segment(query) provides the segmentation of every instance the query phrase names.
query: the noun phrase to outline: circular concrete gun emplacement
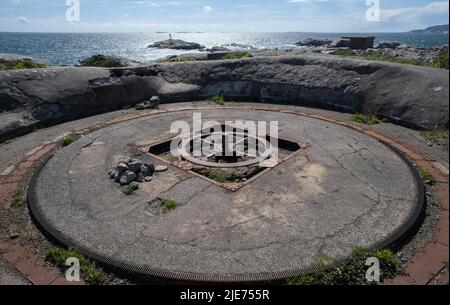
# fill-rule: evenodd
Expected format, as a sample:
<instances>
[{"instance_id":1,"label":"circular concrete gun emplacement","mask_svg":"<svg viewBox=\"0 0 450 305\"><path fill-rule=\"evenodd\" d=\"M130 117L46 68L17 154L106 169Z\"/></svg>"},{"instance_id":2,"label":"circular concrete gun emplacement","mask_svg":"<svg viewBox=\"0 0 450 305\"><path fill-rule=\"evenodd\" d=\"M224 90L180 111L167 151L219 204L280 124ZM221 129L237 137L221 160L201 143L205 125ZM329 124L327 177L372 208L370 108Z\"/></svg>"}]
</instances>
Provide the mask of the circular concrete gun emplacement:
<instances>
[{"instance_id":1,"label":"circular concrete gun emplacement","mask_svg":"<svg viewBox=\"0 0 450 305\"><path fill-rule=\"evenodd\" d=\"M214 147L204 159L189 160L189 156L169 156L167 146L175 136L170 133L172 122L179 121L193 122L194 110L184 110L161 113L115 124L93 132L54 154L34 177L30 193L30 204L33 214L46 231L62 242L104 263L139 276L169 280L197 282L247 282L279 280L309 272L325 257L341 261L349 257L355 247L380 248L395 245L408 235L417 222L424 203L423 187L412 165L392 148L369 136L347 127L293 113L227 107L196 110L204 120L223 122L232 120L277 121L280 156L276 166L264 168L251 161L247 155L222 159ZM156 166L168 166L168 170L156 174L151 181L141 183L138 191L128 195L121 186L108 178L108 171L122 160L130 156ZM257 140L272 152L270 138ZM212 133L203 138L209 141L224 134ZM268 157L263 154L249 157ZM238 167L228 165L237 162Z\"/></svg>"}]
</instances>

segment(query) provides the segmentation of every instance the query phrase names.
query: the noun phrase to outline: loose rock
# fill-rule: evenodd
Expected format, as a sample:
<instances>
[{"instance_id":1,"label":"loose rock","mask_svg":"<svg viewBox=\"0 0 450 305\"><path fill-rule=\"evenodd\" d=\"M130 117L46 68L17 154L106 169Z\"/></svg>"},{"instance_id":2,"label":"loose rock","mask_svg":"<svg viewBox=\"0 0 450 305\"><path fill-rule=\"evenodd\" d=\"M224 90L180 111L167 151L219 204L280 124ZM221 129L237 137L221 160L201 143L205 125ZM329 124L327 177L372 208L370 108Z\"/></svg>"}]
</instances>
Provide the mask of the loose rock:
<instances>
[{"instance_id":1,"label":"loose rock","mask_svg":"<svg viewBox=\"0 0 450 305\"><path fill-rule=\"evenodd\" d=\"M131 182L133 183L130 183L129 187L133 190L135 191L139 189L139 183L135 182Z\"/></svg>"},{"instance_id":2,"label":"loose rock","mask_svg":"<svg viewBox=\"0 0 450 305\"><path fill-rule=\"evenodd\" d=\"M127 171L128 169L129 171L129 168L127 164L125 163L119 163L118 167L117 165L117 170L119 173L123 173Z\"/></svg>"},{"instance_id":3,"label":"loose rock","mask_svg":"<svg viewBox=\"0 0 450 305\"><path fill-rule=\"evenodd\" d=\"M137 176L136 181L139 182L144 182L145 180L145 175L143 173L139 173Z\"/></svg>"},{"instance_id":4,"label":"loose rock","mask_svg":"<svg viewBox=\"0 0 450 305\"><path fill-rule=\"evenodd\" d=\"M168 170L168 167L166 166L157 166L155 169L156 172L164 172Z\"/></svg>"},{"instance_id":5,"label":"loose rock","mask_svg":"<svg viewBox=\"0 0 450 305\"><path fill-rule=\"evenodd\" d=\"M141 161L137 160L134 160L128 164L128 166L129 170L135 172L135 173L139 173L143 164Z\"/></svg>"},{"instance_id":6,"label":"loose rock","mask_svg":"<svg viewBox=\"0 0 450 305\"><path fill-rule=\"evenodd\" d=\"M110 179L115 179L119 173L117 170L111 170L109 174L110 175Z\"/></svg>"},{"instance_id":7,"label":"loose rock","mask_svg":"<svg viewBox=\"0 0 450 305\"><path fill-rule=\"evenodd\" d=\"M129 184L136 179L137 175L132 171L128 171L121 177L120 182L120 184L123 185L127 185Z\"/></svg>"},{"instance_id":8,"label":"loose rock","mask_svg":"<svg viewBox=\"0 0 450 305\"><path fill-rule=\"evenodd\" d=\"M123 186L127 185L129 186L133 183L142 183L146 181L151 181L155 172L155 168L154 164L150 163L145 163L138 159L129 157L120 161L117 167L112 169L108 173L109 177L117 183L119 183ZM167 170L167 167L161 167L159 171ZM135 184L132 185L135 187Z\"/></svg>"}]
</instances>

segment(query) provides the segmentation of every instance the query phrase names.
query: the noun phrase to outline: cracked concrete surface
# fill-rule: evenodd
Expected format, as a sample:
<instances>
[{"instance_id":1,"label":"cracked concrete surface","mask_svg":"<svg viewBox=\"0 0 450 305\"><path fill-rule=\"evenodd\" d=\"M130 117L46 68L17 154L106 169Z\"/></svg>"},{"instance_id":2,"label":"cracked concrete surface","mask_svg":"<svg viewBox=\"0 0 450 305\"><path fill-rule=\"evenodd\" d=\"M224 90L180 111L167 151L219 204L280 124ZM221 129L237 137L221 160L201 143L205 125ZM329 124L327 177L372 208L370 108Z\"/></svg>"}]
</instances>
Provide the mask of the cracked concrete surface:
<instances>
[{"instance_id":1,"label":"cracked concrete surface","mask_svg":"<svg viewBox=\"0 0 450 305\"><path fill-rule=\"evenodd\" d=\"M168 172L160 174L153 182L142 184L141 189L133 196L124 195L121 188L107 177L107 172L119 158L134 153L130 145L151 138L167 136L172 122L178 120L192 121L192 111L182 111L146 117L104 128L89 135L56 153L39 175L36 186L37 204L46 219L52 226L78 245L103 256L135 264L175 272L216 275L273 273L308 268L315 264L322 257L342 258L349 255L354 247L370 247L389 237L409 219L416 204L418 187L410 170L403 160L390 149L374 139L348 128L293 114L264 111L223 109L219 110L201 110L204 119L225 120L248 119L280 122L280 136L311 144L310 148L294 156L235 193L171 166ZM179 206L167 215L155 216L147 211L148 203L156 198L176 200ZM141 155L141 159L161 163L148 155Z\"/></svg>"}]
</instances>

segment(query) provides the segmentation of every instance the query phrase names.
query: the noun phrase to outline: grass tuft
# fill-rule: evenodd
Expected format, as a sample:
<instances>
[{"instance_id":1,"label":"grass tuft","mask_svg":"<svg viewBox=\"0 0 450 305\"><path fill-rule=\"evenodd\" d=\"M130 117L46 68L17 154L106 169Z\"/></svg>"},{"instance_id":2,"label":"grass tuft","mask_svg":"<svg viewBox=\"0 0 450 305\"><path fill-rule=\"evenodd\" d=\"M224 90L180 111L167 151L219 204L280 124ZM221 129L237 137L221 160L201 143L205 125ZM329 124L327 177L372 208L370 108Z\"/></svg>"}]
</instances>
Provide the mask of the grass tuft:
<instances>
[{"instance_id":1,"label":"grass tuft","mask_svg":"<svg viewBox=\"0 0 450 305\"><path fill-rule=\"evenodd\" d=\"M47 65L37 63L33 61L30 59L26 59L10 60L0 59L0 71L5 70L15 70L28 69L32 69L45 68L46 66Z\"/></svg>"},{"instance_id":2,"label":"grass tuft","mask_svg":"<svg viewBox=\"0 0 450 305\"><path fill-rule=\"evenodd\" d=\"M381 276L381 280L393 278L402 272L403 268L394 253L389 250L383 250L375 251L371 253L363 248L355 248L351 259L345 265L325 271L309 274L294 278L289 280L287 284L294 285L362 285L366 284L366 273L369 267L365 265L367 258L374 257L380 261ZM330 265L331 260L327 258L325 259L321 259L317 264L318 267L326 267Z\"/></svg>"},{"instance_id":3,"label":"grass tuft","mask_svg":"<svg viewBox=\"0 0 450 305\"><path fill-rule=\"evenodd\" d=\"M15 193L11 200L11 202L10 204L12 208L18 208L24 205L26 200L25 192L23 188L18 188Z\"/></svg>"},{"instance_id":4,"label":"grass tuft","mask_svg":"<svg viewBox=\"0 0 450 305\"><path fill-rule=\"evenodd\" d=\"M418 134L422 137L434 144L435 144L444 148L448 151L449 149L449 132L448 128L446 129L440 129L429 131L422 131Z\"/></svg>"},{"instance_id":5,"label":"grass tuft","mask_svg":"<svg viewBox=\"0 0 450 305\"><path fill-rule=\"evenodd\" d=\"M128 187L123 193L128 196L134 195L136 191L131 187Z\"/></svg>"},{"instance_id":6,"label":"grass tuft","mask_svg":"<svg viewBox=\"0 0 450 305\"><path fill-rule=\"evenodd\" d=\"M227 60L244 59L252 58L253 56L252 54L245 52L228 52L224 55L223 59Z\"/></svg>"},{"instance_id":7,"label":"grass tuft","mask_svg":"<svg viewBox=\"0 0 450 305\"><path fill-rule=\"evenodd\" d=\"M198 60L196 58L188 57L179 57L175 55L173 56L171 56L158 60L159 63L163 63L178 62L194 62Z\"/></svg>"},{"instance_id":8,"label":"grass tuft","mask_svg":"<svg viewBox=\"0 0 450 305\"><path fill-rule=\"evenodd\" d=\"M161 199L161 201L160 203L162 207L162 213L165 214L173 210L177 207L177 205L176 201L173 200Z\"/></svg>"},{"instance_id":9,"label":"grass tuft","mask_svg":"<svg viewBox=\"0 0 450 305\"><path fill-rule=\"evenodd\" d=\"M68 146L73 143L77 141L77 139L73 137L66 137L65 139L64 137L62 144L64 147Z\"/></svg>"},{"instance_id":10,"label":"grass tuft","mask_svg":"<svg viewBox=\"0 0 450 305\"><path fill-rule=\"evenodd\" d=\"M381 118L372 114L365 114L357 113L352 115L351 120L354 122L370 125L374 125L382 123L386 123L389 121L385 118Z\"/></svg>"},{"instance_id":11,"label":"grass tuft","mask_svg":"<svg viewBox=\"0 0 450 305\"><path fill-rule=\"evenodd\" d=\"M217 95L215 96L214 96L210 98L210 102L217 104L222 106L225 105L225 99L223 95Z\"/></svg>"},{"instance_id":12,"label":"grass tuft","mask_svg":"<svg viewBox=\"0 0 450 305\"><path fill-rule=\"evenodd\" d=\"M94 262L85 256L81 254L75 249L71 248L65 249L57 247L54 247L49 249L46 253L45 259L59 267L60 269L64 270L68 267L65 265L68 258L74 257L78 259L80 263L80 272L83 279L87 282L91 284L101 284L106 283L107 277L104 271Z\"/></svg>"},{"instance_id":13,"label":"grass tuft","mask_svg":"<svg viewBox=\"0 0 450 305\"><path fill-rule=\"evenodd\" d=\"M432 66L438 68L449 69L449 50L448 48L444 48L436 59L433 61Z\"/></svg>"},{"instance_id":14,"label":"grass tuft","mask_svg":"<svg viewBox=\"0 0 450 305\"><path fill-rule=\"evenodd\" d=\"M220 171L216 169L212 168L201 168L203 169L195 170L195 171L202 175L206 176L208 178L216 181L220 183L234 182L238 177L231 173L223 173Z\"/></svg>"},{"instance_id":15,"label":"grass tuft","mask_svg":"<svg viewBox=\"0 0 450 305\"><path fill-rule=\"evenodd\" d=\"M419 173L422 179L425 184L434 185L436 183L436 179L426 170L421 168L419 169Z\"/></svg>"}]
</instances>

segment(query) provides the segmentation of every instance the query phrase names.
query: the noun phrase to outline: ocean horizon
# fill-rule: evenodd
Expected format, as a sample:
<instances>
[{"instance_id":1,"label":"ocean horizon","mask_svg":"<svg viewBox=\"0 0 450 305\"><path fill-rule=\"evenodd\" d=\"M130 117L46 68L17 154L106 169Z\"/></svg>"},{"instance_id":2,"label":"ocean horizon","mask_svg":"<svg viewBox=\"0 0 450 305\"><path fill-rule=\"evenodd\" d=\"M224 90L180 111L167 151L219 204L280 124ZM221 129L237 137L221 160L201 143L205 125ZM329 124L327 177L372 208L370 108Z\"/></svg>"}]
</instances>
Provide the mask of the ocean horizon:
<instances>
[{"instance_id":1,"label":"ocean horizon","mask_svg":"<svg viewBox=\"0 0 450 305\"><path fill-rule=\"evenodd\" d=\"M56 65L77 65L79 61L95 54L101 54L118 56L145 63L153 61L171 55L177 55L185 53L192 53L197 51L162 50L148 48L149 44L169 38L169 32L143 33L43 33L21 32L0 32L0 53L8 53L29 56ZM448 34L439 33L433 34L420 34L408 32L372 33L319 33L315 32L233 33L219 32L215 33L207 32L172 32L173 38L198 43L208 48L233 44L233 43L252 46L257 49L283 49L296 48L295 43L307 38L324 38L335 40L343 36L371 35L376 37L376 43L383 41L395 41L415 47L437 47L448 44Z\"/></svg>"}]
</instances>

